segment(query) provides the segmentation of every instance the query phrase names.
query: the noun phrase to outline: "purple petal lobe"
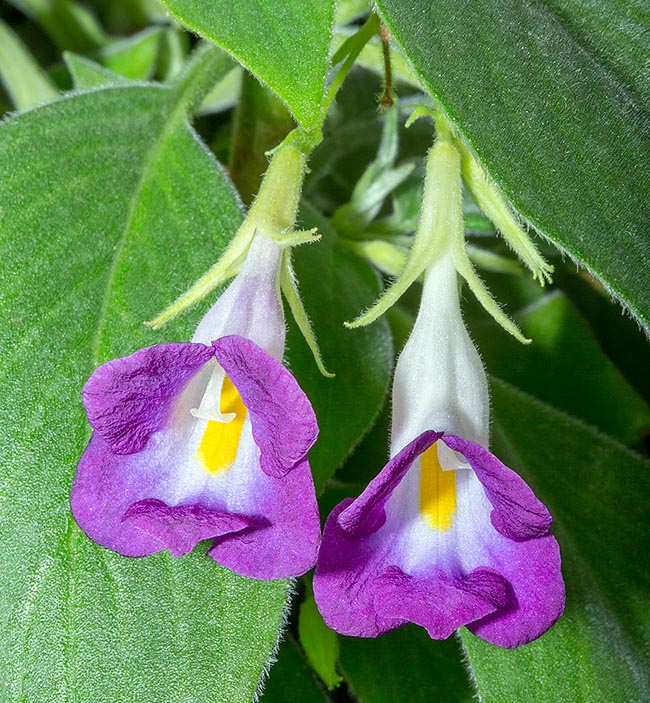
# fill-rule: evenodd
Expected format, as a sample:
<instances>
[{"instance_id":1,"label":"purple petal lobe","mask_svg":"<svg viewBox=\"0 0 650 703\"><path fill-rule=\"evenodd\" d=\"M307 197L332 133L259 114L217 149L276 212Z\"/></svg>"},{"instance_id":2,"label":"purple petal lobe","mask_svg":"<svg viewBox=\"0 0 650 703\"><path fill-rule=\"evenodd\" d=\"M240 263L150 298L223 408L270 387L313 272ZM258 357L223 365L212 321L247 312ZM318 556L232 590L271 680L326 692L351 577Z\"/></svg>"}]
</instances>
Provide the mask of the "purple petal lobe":
<instances>
[{"instance_id":1,"label":"purple petal lobe","mask_svg":"<svg viewBox=\"0 0 650 703\"><path fill-rule=\"evenodd\" d=\"M551 627L562 614L565 602L565 591L562 577L559 547L552 535L521 542L504 540L500 551L492 556L492 566L510 583L514 596L509 606L468 625L468 629L485 640L501 647L512 648L525 644L539 637Z\"/></svg>"},{"instance_id":2,"label":"purple petal lobe","mask_svg":"<svg viewBox=\"0 0 650 703\"><path fill-rule=\"evenodd\" d=\"M375 637L406 623L406 618L389 617L377 611L375 604L376 580L390 566L389 553L390 545L381 539L383 531L372 534L368 537L358 537L340 527L338 517L352 503L352 499L346 499L335 508L327 519L313 582L314 593L318 608L328 626L340 634L361 637Z\"/></svg>"},{"instance_id":3,"label":"purple petal lobe","mask_svg":"<svg viewBox=\"0 0 650 703\"><path fill-rule=\"evenodd\" d=\"M547 509L521 477L505 465L486 449L475 443L457 436L445 435L442 441L449 447L464 455L482 484L493 507L491 519L495 529L510 540L527 540L548 535L552 521L552 517Z\"/></svg>"},{"instance_id":4,"label":"purple petal lobe","mask_svg":"<svg viewBox=\"0 0 650 703\"><path fill-rule=\"evenodd\" d=\"M300 464L315 441L318 433L318 427L311 404L292 375L282 364L249 340L232 334L212 342L216 357L237 389L250 414L253 437L261 452L261 468L268 476L281 477Z\"/></svg>"},{"instance_id":5,"label":"purple petal lobe","mask_svg":"<svg viewBox=\"0 0 650 703\"><path fill-rule=\"evenodd\" d=\"M257 526L256 521L245 516L213 510L198 504L192 504L172 507L159 500L153 499L144 499L130 506L124 515L122 520L149 534L160 542L162 548L167 548L173 556L178 557L190 552L199 541Z\"/></svg>"},{"instance_id":6,"label":"purple petal lobe","mask_svg":"<svg viewBox=\"0 0 650 703\"><path fill-rule=\"evenodd\" d=\"M163 427L173 406L173 402L196 373L210 360L214 352L210 347L201 344L183 343L166 343L142 349L127 357L115 359L104 364L95 371L86 383L82 394L89 422L97 434L101 436L113 453L120 454L130 454L142 450L152 433Z\"/></svg>"},{"instance_id":7,"label":"purple petal lobe","mask_svg":"<svg viewBox=\"0 0 650 703\"><path fill-rule=\"evenodd\" d=\"M264 516L265 526L217 537L208 553L215 561L239 574L253 578L267 580L299 576L311 569L316 562L320 541L320 521L314 486L308 462L304 460L290 472L279 478L271 477L269 489L259 494L258 505L259 514Z\"/></svg>"},{"instance_id":8,"label":"purple petal lobe","mask_svg":"<svg viewBox=\"0 0 650 703\"><path fill-rule=\"evenodd\" d=\"M420 577L408 575L396 566L391 566L377 579L374 596L375 609L382 615L415 623L424 627L433 639L445 639L462 625L495 612L508 604L510 588L506 580L499 574L489 569L479 567L467 575L454 577L439 571L430 576Z\"/></svg>"},{"instance_id":9,"label":"purple petal lobe","mask_svg":"<svg viewBox=\"0 0 650 703\"><path fill-rule=\"evenodd\" d=\"M380 528L385 522L384 506L415 460L441 437L442 433L426 431L413 440L392 458L381 471L369 484L362 494L338 516L338 524L344 530L357 537L368 536Z\"/></svg>"},{"instance_id":10,"label":"purple petal lobe","mask_svg":"<svg viewBox=\"0 0 650 703\"><path fill-rule=\"evenodd\" d=\"M125 556L137 557L156 553L166 548L159 540L128 523L122 521L122 517L132 504L150 496L155 486L155 477L140 470L141 454L123 455L114 454L108 445L98 433L94 433L80 460L71 491L70 502L73 515L80 528L95 542Z\"/></svg>"}]
</instances>

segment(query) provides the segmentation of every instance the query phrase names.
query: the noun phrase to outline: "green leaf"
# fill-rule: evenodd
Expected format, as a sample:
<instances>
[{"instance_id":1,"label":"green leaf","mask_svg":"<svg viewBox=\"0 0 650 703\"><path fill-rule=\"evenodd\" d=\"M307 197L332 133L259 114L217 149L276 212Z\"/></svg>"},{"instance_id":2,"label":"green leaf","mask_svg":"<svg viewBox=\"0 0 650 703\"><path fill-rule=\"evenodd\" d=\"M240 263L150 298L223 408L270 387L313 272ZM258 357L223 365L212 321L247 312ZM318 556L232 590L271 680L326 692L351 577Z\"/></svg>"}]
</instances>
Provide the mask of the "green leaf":
<instances>
[{"instance_id":1,"label":"green leaf","mask_svg":"<svg viewBox=\"0 0 650 703\"><path fill-rule=\"evenodd\" d=\"M534 227L596 275L648 330L650 326L650 237L647 226L649 211L642 183L648 180L647 155L650 151L649 96L645 66L648 23L638 0L634 11L624 3L616 7L604 0L573 0L569 3L498 0L408 0L377 0L383 16L422 81L441 104L515 207Z\"/></svg>"},{"instance_id":2,"label":"green leaf","mask_svg":"<svg viewBox=\"0 0 650 703\"><path fill-rule=\"evenodd\" d=\"M0 579L0 698L4 701L145 701L149 703L218 702L250 703L276 643L288 589L288 581L262 582L241 578L206 558L204 546L177 561L165 553L142 559L127 559L93 544L75 525L69 513L68 496L77 461L90 435L79 396L82 384L98 363L156 342L188 339L202 312L197 310L179 320L162 334L141 325L210 265L241 221L236 197L216 162L186 122L186 103L199 97L191 72L174 88L124 85L72 95L0 125L0 305L3 319L12 321L0 329L0 377L8 380L0 396L0 444L8 451L1 466ZM198 74L210 73L204 64Z\"/></svg>"},{"instance_id":3,"label":"green leaf","mask_svg":"<svg viewBox=\"0 0 650 703\"><path fill-rule=\"evenodd\" d=\"M509 382L539 399L583 419L597 428L627 444L633 442L650 429L650 408L607 357L594 337L588 324L566 297L558 291L546 296L514 316L525 335L534 341L529 347L524 347L490 325L477 326L473 328L476 341L491 373Z\"/></svg>"},{"instance_id":4,"label":"green leaf","mask_svg":"<svg viewBox=\"0 0 650 703\"><path fill-rule=\"evenodd\" d=\"M603 701L647 702L650 685L650 651L647 646L650 631L650 577L646 565L650 545L647 504L650 487L650 463L606 436L497 380L492 385L494 441L496 454L524 476L554 515L554 532L560 543L567 591L566 613L545 636L517 650L501 650L469 634L463 635L482 701L489 703L512 701L599 703Z\"/></svg>"},{"instance_id":5,"label":"green leaf","mask_svg":"<svg viewBox=\"0 0 650 703\"><path fill-rule=\"evenodd\" d=\"M587 321L598 341L608 356L613 361L639 393L650 403L650 376L647 372L648 340L636 323L630 317L622 315L620 310L613 306L602 288L595 282L578 275L573 271L568 275L564 272L558 270L556 277L557 282L568 295Z\"/></svg>"},{"instance_id":6,"label":"green leaf","mask_svg":"<svg viewBox=\"0 0 650 703\"><path fill-rule=\"evenodd\" d=\"M372 424L382 405L389 384L393 362L392 340L387 324L384 320L361 330L346 330L342 323L352 315L368 306L380 292L380 286L376 275L369 265L354 255L338 241L327 221L312 208L303 203L301 210L302 224L306 227L317 226L323 238L318 244L301 246L294 250L294 266L306 310L311 319L325 364L329 371L336 374L335 378L326 378L318 371L304 340L293 320L289 320L286 354L290 368L309 397L316 412L320 429L319 437L309 456L316 486L319 491Z\"/></svg>"},{"instance_id":7,"label":"green leaf","mask_svg":"<svg viewBox=\"0 0 650 703\"><path fill-rule=\"evenodd\" d=\"M6 23L0 20L0 81L4 86L15 108L23 110L43 102L48 102L57 98L59 94L56 87L22 42Z\"/></svg>"},{"instance_id":8,"label":"green leaf","mask_svg":"<svg viewBox=\"0 0 650 703\"><path fill-rule=\"evenodd\" d=\"M63 52L63 58L66 66L73 80L74 87L78 89L85 89L110 85L115 84L123 84L127 82L125 78L85 57L69 52Z\"/></svg>"},{"instance_id":9,"label":"green leaf","mask_svg":"<svg viewBox=\"0 0 650 703\"><path fill-rule=\"evenodd\" d=\"M270 0L249 0L245 2L205 2L201 0L163 0L174 16L192 30L213 41L230 53L248 69L277 93L304 127L311 127L318 122L328 64L328 54L334 10L332 0L285 0L281 3Z\"/></svg>"},{"instance_id":10,"label":"green leaf","mask_svg":"<svg viewBox=\"0 0 650 703\"><path fill-rule=\"evenodd\" d=\"M325 624L316 604L311 586L310 585L299 610L298 629L300 641L308 660L329 690L333 689L343 680L336 670L339 654L339 648L338 635Z\"/></svg>"},{"instance_id":11,"label":"green leaf","mask_svg":"<svg viewBox=\"0 0 650 703\"><path fill-rule=\"evenodd\" d=\"M341 636L341 665L345 677L360 703L393 703L397 701L407 701L411 703L431 703L437 701L448 703L470 703L475 700L469 677L461 662L462 655L458 640L454 637L444 641L432 641L423 629L411 625L388 633L377 639L357 639ZM518 700L504 698L501 703Z\"/></svg>"}]
</instances>

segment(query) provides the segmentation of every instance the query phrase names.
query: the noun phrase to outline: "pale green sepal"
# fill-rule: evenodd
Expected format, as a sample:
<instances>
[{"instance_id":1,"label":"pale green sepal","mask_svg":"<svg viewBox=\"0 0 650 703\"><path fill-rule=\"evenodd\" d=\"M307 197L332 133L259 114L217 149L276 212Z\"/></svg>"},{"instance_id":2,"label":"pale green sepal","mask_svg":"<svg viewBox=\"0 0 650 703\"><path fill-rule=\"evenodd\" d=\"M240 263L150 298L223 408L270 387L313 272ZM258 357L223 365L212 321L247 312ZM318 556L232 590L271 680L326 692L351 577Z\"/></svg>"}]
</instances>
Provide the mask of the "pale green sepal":
<instances>
[{"instance_id":1,"label":"pale green sepal","mask_svg":"<svg viewBox=\"0 0 650 703\"><path fill-rule=\"evenodd\" d=\"M416 121L422 117L428 116L435 120L435 113L431 108L424 105L418 105L413 111L406 121L405 123L405 127L408 128Z\"/></svg>"},{"instance_id":2,"label":"pale green sepal","mask_svg":"<svg viewBox=\"0 0 650 703\"><path fill-rule=\"evenodd\" d=\"M250 222L245 221L228 246L219 260L181 296L170 306L154 319L144 323L154 329L158 329L177 316L200 301L223 283L236 275L244 260L256 231L251 227Z\"/></svg>"},{"instance_id":3,"label":"pale green sepal","mask_svg":"<svg viewBox=\"0 0 650 703\"><path fill-rule=\"evenodd\" d=\"M531 340L523 336L518 327L503 311L474 269L469 259L465 248L464 239L454 241L451 248L452 258L457 271L466 281L470 289L484 308L495 320L501 326L523 344L529 344Z\"/></svg>"},{"instance_id":4,"label":"pale green sepal","mask_svg":"<svg viewBox=\"0 0 650 703\"><path fill-rule=\"evenodd\" d=\"M435 260L446 247L450 238L463 240L462 208L460 202L460 158L454 146L446 141L435 141L427 160L424 194L420 219L408 258L400 275L370 309L352 321L344 323L347 328L356 328L370 324L388 310ZM449 208L440 208L439 203L457 202L457 207ZM452 212L453 222L449 220Z\"/></svg>"},{"instance_id":5,"label":"pale green sepal","mask_svg":"<svg viewBox=\"0 0 650 703\"><path fill-rule=\"evenodd\" d=\"M481 269L495 273L519 275L523 274L524 270L518 261L495 253L471 244L466 244L467 253L471 262Z\"/></svg>"},{"instance_id":6,"label":"pale green sepal","mask_svg":"<svg viewBox=\"0 0 650 703\"><path fill-rule=\"evenodd\" d=\"M306 342L312 353L317 366L322 375L329 378L334 378L335 374L328 372L324 364L315 335L299 294L297 281L293 270L291 258L291 248L284 250L281 264L280 283L281 290L289 306L291 312Z\"/></svg>"},{"instance_id":7,"label":"pale green sepal","mask_svg":"<svg viewBox=\"0 0 650 703\"><path fill-rule=\"evenodd\" d=\"M323 235L317 234L317 227L307 230L282 232L274 231L267 232L266 235L283 248L289 248L306 244L314 243L320 241Z\"/></svg>"},{"instance_id":8,"label":"pale green sepal","mask_svg":"<svg viewBox=\"0 0 650 703\"><path fill-rule=\"evenodd\" d=\"M234 276L241 267L255 235L275 238L274 233L290 232L294 225L305 167L305 155L293 146L285 144L283 148L276 149L268 168L259 191L244 221L219 260L183 295L160 315L146 324L157 329L185 310L197 303L223 283ZM177 82L177 87L185 86L188 102L198 104L202 98L206 84L199 81L200 76L211 78L211 73L201 74L202 66L213 71L224 68L222 52L205 44L195 51L194 57Z\"/></svg>"},{"instance_id":9,"label":"pale green sepal","mask_svg":"<svg viewBox=\"0 0 650 703\"><path fill-rule=\"evenodd\" d=\"M462 171L465 184L477 204L493 223L509 245L521 260L531 271L534 279L542 286L547 282L552 282L553 266L545 261L522 227L512 209L498 187L488 175L467 146L458 138L457 145L461 154Z\"/></svg>"}]
</instances>

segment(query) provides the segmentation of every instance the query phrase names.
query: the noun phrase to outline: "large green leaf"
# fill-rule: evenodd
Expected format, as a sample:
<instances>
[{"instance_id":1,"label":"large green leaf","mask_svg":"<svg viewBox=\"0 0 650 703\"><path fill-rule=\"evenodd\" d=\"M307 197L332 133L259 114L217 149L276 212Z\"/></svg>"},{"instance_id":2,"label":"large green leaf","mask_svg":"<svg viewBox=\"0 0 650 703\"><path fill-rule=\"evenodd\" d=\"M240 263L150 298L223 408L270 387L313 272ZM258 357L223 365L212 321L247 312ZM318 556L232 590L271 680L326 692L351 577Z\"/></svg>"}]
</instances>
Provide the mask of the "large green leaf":
<instances>
[{"instance_id":1,"label":"large green leaf","mask_svg":"<svg viewBox=\"0 0 650 703\"><path fill-rule=\"evenodd\" d=\"M586 321L564 295L557 290L514 315L524 334L534 340L530 346L524 346L490 322L472 327L473 335L490 372L538 398L579 418L627 444L631 444L650 430L650 408L603 352Z\"/></svg>"},{"instance_id":2,"label":"large green leaf","mask_svg":"<svg viewBox=\"0 0 650 703\"><path fill-rule=\"evenodd\" d=\"M285 0L281 3L270 0L252 0L234 2L194 0L163 0L173 15L190 28L205 37L214 41L229 52L284 100L298 121L306 127L314 125L318 120L328 64L328 54L334 10L332 0Z\"/></svg>"},{"instance_id":3,"label":"large green leaf","mask_svg":"<svg viewBox=\"0 0 650 703\"><path fill-rule=\"evenodd\" d=\"M650 214L643 186L648 180L647 155L650 151L649 99L645 66L648 22L641 0L616 6L604 0L573 0L569 3L501 0L377 0L383 16L424 84L439 101L519 212L541 232L599 277L645 327L650 327L650 237L646 223Z\"/></svg>"},{"instance_id":4,"label":"large green leaf","mask_svg":"<svg viewBox=\"0 0 650 703\"><path fill-rule=\"evenodd\" d=\"M349 252L339 241L326 220L306 203L301 209L302 225L310 227L317 225L324 238L318 244L300 247L295 252L295 268L306 310L312 321L326 366L336 378L326 378L320 374L296 325L290 319L287 340L287 358L292 371L309 397L316 412L320 428L319 438L309 455L316 485L319 491L369 428L380 411L389 384L393 362L392 338L386 321L382 319L372 326L355 330L346 330L343 323L371 304L381 291L377 276L367 263Z\"/></svg>"},{"instance_id":5,"label":"large green leaf","mask_svg":"<svg viewBox=\"0 0 650 703\"><path fill-rule=\"evenodd\" d=\"M165 553L144 559L126 559L95 545L77 528L69 513L68 495L77 460L90 435L79 396L83 382L99 362L166 339L187 339L202 312L198 309L159 334L141 325L210 265L242 219L235 196L214 159L185 122L185 100L197 87L190 82L175 88L121 85L77 94L8 121L0 127L0 305L5 323L0 330L2 378L0 444L7 452L0 470L0 592L0 699L4 701L146 701L152 703L251 701L275 644L283 615L288 582L257 582L236 576L204 556L204 546L177 561Z\"/></svg>"},{"instance_id":6,"label":"large green leaf","mask_svg":"<svg viewBox=\"0 0 650 703\"><path fill-rule=\"evenodd\" d=\"M486 703L513 701L600 703L606 701L645 702L650 692L650 651L647 646L650 631L650 578L646 565L650 545L647 503L650 486L650 464L615 441L547 405L537 401L499 380L492 384L495 451L526 478L554 515L554 532L561 546L567 591L567 608L559 622L540 639L515 651L501 650L465 633L464 639L482 700Z\"/></svg>"}]
</instances>

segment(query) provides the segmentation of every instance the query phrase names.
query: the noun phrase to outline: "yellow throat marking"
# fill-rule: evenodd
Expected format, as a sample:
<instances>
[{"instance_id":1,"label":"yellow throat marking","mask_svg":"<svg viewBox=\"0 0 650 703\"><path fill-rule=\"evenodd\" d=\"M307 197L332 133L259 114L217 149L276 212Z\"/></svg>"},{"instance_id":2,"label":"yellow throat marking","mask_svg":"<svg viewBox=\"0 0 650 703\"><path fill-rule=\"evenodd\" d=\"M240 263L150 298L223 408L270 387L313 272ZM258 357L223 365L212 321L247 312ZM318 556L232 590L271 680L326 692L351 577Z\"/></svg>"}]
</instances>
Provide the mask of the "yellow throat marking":
<instances>
[{"instance_id":1,"label":"yellow throat marking","mask_svg":"<svg viewBox=\"0 0 650 703\"><path fill-rule=\"evenodd\" d=\"M421 456L419 503L420 512L424 519L431 528L443 531L448 530L452 525L453 515L456 509L456 470L443 471L439 461L436 443L424 452Z\"/></svg>"},{"instance_id":2,"label":"yellow throat marking","mask_svg":"<svg viewBox=\"0 0 650 703\"><path fill-rule=\"evenodd\" d=\"M202 464L206 471L215 475L228 469L235 459L237 452L244 422L247 414L247 410L237 390L228 377L224 376L220 399L220 409L222 414L235 413L235 418L228 422L208 420L204 433L196 453L196 457Z\"/></svg>"}]
</instances>

